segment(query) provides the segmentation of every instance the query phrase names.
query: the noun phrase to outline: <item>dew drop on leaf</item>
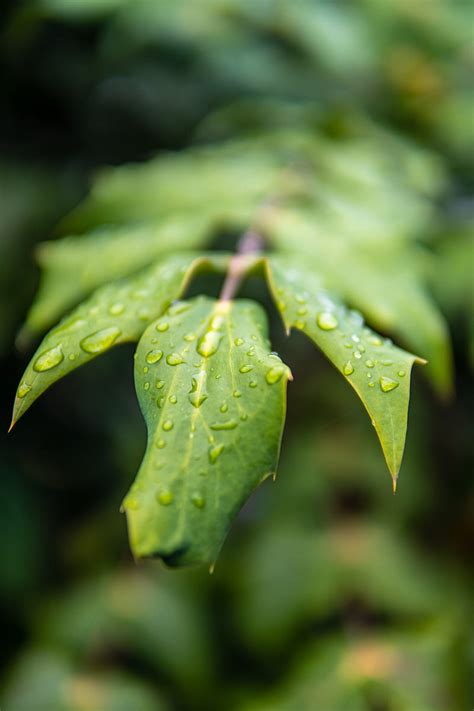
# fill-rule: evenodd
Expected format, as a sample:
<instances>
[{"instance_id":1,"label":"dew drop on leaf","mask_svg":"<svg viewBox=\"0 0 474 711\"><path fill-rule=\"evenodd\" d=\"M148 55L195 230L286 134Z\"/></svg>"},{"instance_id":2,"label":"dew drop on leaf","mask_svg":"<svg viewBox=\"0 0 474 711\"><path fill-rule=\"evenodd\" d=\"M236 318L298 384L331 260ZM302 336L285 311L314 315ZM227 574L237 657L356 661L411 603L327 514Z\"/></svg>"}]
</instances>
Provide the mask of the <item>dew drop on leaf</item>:
<instances>
[{"instance_id":1,"label":"dew drop on leaf","mask_svg":"<svg viewBox=\"0 0 474 711\"><path fill-rule=\"evenodd\" d=\"M146 355L145 359L148 364L154 364L160 361L163 356L163 351L158 349L154 349L150 351Z\"/></svg>"},{"instance_id":2,"label":"dew drop on leaf","mask_svg":"<svg viewBox=\"0 0 474 711\"><path fill-rule=\"evenodd\" d=\"M168 506L172 503L174 498L172 493L169 489L165 489L157 493L157 500L160 505L164 506Z\"/></svg>"},{"instance_id":3,"label":"dew drop on leaf","mask_svg":"<svg viewBox=\"0 0 474 711\"><path fill-rule=\"evenodd\" d=\"M405 377L406 373L407 372L403 370L399 370L398 372L398 376L401 377Z\"/></svg>"},{"instance_id":4,"label":"dew drop on leaf","mask_svg":"<svg viewBox=\"0 0 474 711\"><path fill-rule=\"evenodd\" d=\"M46 351L39 356L36 360L33 367L35 371L40 372L47 371L57 366L63 361L64 357L61 346L59 345Z\"/></svg>"},{"instance_id":5,"label":"dew drop on leaf","mask_svg":"<svg viewBox=\"0 0 474 711\"><path fill-rule=\"evenodd\" d=\"M22 383L21 383L17 391L17 398L22 399L31 391L32 387L25 382L24 382Z\"/></svg>"},{"instance_id":6,"label":"dew drop on leaf","mask_svg":"<svg viewBox=\"0 0 474 711\"><path fill-rule=\"evenodd\" d=\"M346 362L343 368L343 371L344 375L348 376L352 374L354 372L354 368L350 360L349 362Z\"/></svg>"},{"instance_id":7,"label":"dew drop on leaf","mask_svg":"<svg viewBox=\"0 0 474 711\"><path fill-rule=\"evenodd\" d=\"M174 424L171 420L167 419L169 420L165 420L162 425L162 429L167 432L172 430L174 426Z\"/></svg>"},{"instance_id":8,"label":"dew drop on leaf","mask_svg":"<svg viewBox=\"0 0 474 711\"><path fill-rule=\"evenodd\" d=\"M241 391L237 390L234 390L233 393L233 397L236 398L240 398L242 395Z\"/></svg>"},{"instance_id":9,"label":"dew drop on leaf","mask_svg":"<svg viewBox=\"0 0 474 711\"><path fill-rule=\"evenodd\" d=\"M119 302L112 304L109 309L109 314L114 316L118 316L124 313L125 309L125 308L124 304L123 304Z\"/></svg>"},{"instance_id":10,"label":"dew drop on leaf","mask_svg":"<svg viewBox=\"0 0 474 711\"><path fill-rule=\"evenodd\" d=\"M169 328L169 323L167 322L159 322L156 326L156 330L159 332L166 332Z\"/></svg>"},{"instance_id":11,"label":"dew drop on leaf","mask_svg":"<svg viewBox=\"0 0 474 711\"><path fill-rule=\"evenodd\" d=\"M365 363L366 367L369 368L373 368L375 364L373 360L368 359Z\"/></svg>"},{"instance_id":12,"label":"dew drop on leaf","mask_svg":"<svg viewBox=\"0 0 474 711\"><path fill-rule=\"evenodd\" d=\"M232 430L237 428L238 424L235 420L228 420L230 421L218 423L220 422L218 422L211 424L210 427L211 429L216 431L225 430Z\"/></svg>"},{"instance_id":13,"label":"dew drop on leaf","mask_svg":"<svg viewBox=\"0 0 474 711\"><path fill-rule=\"evenodd\" d=\"M172 353L167 356L166 361L168 365L172 366L176 366L181 364L185 362L184 361L182 357L177 353Z\"/></svg>"},{"instance_id":14,"label":"dew drop on leaf","mask_svg":"<svg viewBox=\"0 0 474 711\"><path fill-rule=\"evenodd\" d=\"M240 367L239 370L240 373L245 374L253 370L253 366L249 364L245 364Z\"/></svg>"},{"instance_id":15,"label":"dew drop on leaf","mask_svg":"<svg viewBox=\"0 0 474 711\"><path fill-rule=\"evenodd\" d=\"M200 340L198 344L197 349L198 353L204 357L209 357L216 353L219 347L220 342L222 338L222 334L214 330L211 330L206 332Z\"/></svg>"},{"instance_id":16,"label":"dew drop on leaf","mask_svg":"<svg viewBox=\"0 0 474 711\"><path fill-rule=\"evenodd\" d=\"M281 379L286 369L282 366L274 366L268 370L265 377L267 383L271 385L278 383Z\"/></svg>"},{"instance_id":17,"label":"dew drop on leaf","mask_svg":"<svg viewBox=\"0 0 474 711\"><path fill-rule=\"evenodd\" d=\"M80 343L81 348L86 352L92 354L99 354L111 347L122 333L117 327L112 327L100 330L84 338Z\"/></svg>"},{"instance_id":18,"label":"dew drop on leaf","mask_svg":"<svg viewBox=\"0 0 474 711\"><path fill-rule=\"evenodd\" d=\"M222 413L226 413L228 410L228 405L225 403L223 403L220 408L220 410Z\"/></svg>"},{"instance_id":19,"label":"dew drop on leaf","mask_svg":"<svg viewBox=\"0 0 474 711\"><path fill-rule=\"evenodd\" d=\"M256 388L258 384L257 381L253 380L252 379L249 383L249 387L253 389L254 388Z\"/></svg>"},{"instance_id":20,"label":"dew drop on leaf","mask_svg":"<svg viewBox=\"0 0 474 711\"><path fill-rule=\"evenodd\" d=\"M213 464L214 464L222 453L224 449L224 445L223 444L219 444L219 445L214 446L209 449L209 459L212 465Z\"/></svg>"},{"instance_id":21,"label":"dew drop on leaf","mask_svg":"<svg viewBox=\"0 0 474 711\"><path fill-rule=\"evenodd\" d=\"M382 376L379 380L381 390L384 392L389 392L393 390L399 386L399 382L388 377Z\"/></svg>"},{"instance_id":22,"label":"dew drop on leaf","mask_svg":"<svg viewBox=\"0 0 474 711\"><path fill-rule=\"evenodd\" d=\"M192 502L196 508L201 509L205 507L205 498L200 494L196 492L190 497Z\"/></svg>"},{"instance_id":23,"label":"dew drop on leaf","mask_svg":"<svg viewBox=\"0 0 474 711\"><path fill-rule=\"evenodd\" d=\"M338 325L338 321L336 317L333 313L329 312L320 312L317 317L316 321L318 326L320 329L328 331L336 329Z\"/></svg>"},{"instance_id":24,"label":"dew drop on leaf","mask_svg":"<svg viewBox=\"0 0 474 711\"><path fill-rule=\"evenodd\" d=\"M244 341L242 338L235 338L234 343L236 346L240 346L243 345Z\"/></svg>"},{"instance_id":25,"label":"dew drop on leaf","mask_svg":"<svg viewBox=\"0 0 474 711\"><path fill-rule=\"evenodd\" d=\"M156 383L156 388L160 390L161 389L162 389L165 383L163 380L158 380Z\"/></svg>"},{"instance_id":26,"label":"dew drop on leaf","mask_svg":"<svg viewBox=\"0 0 474 711\"><path fill-rule=\"evenodd\" d=\"M158 439L158 440L156 443L156 447L159 449L163 449L166 445L165 441L162 439Z\"/></svg>"},{"instance_id":27,"label":"dew drop on leaf","mask_svg":"<svg viewBox=\"0 0 474 711\"><path fill-rule=\"evenodd\" d=\"M169 398L170 403L172 404L176 404L178 400L176 395L171 395Z\"/></svg>"}]
</instances>

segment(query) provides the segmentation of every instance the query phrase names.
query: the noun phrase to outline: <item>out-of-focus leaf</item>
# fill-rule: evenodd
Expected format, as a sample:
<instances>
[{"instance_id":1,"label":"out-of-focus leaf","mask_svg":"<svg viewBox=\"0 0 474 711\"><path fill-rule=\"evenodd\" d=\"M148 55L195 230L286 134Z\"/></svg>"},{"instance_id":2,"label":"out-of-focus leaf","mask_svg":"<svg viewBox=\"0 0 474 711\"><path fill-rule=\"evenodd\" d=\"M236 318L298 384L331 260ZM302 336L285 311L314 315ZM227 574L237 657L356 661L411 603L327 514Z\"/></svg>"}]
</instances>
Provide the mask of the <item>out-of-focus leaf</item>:
<instances>
[{"instance_id":1,"label":"out-of-focus leaf","mask_svg":"<svg viewBox=\"0 0 474 711\"><path fill-rule=\"evenodd\" d=\"M411 369L414 362L424 362L415 356L400 349L365 326L362 316L357 312L351 312L322 287L322 283L314 273L277 257L271 257L267 263L267 275L270 288L287 329L296 328L307 334L344 376L360 397L370 416L379 438L395 487L404 449L407 424Z\"/></svg>"},{"instance_id":2,"label":"out-of-focus leaf","mask_svg":"<svg viewBox=\"0 0 474 711\"><path fill-rule=\"evenodd\" d=\"M14 669L4 694L2 706L6 711L80 711L153 711L166 711L169 707L163 698L150 686L121 672L93 673L76 669L67 658L46 649L39 648L24 655Z\"/></svg>"},{"instance_id":3,"label":"out-of-focus leaf","mask_svg":"<svg viewBox=\"0 0 474 711\"><path fill-rule=\"evenodd\" d=\"M67 310L99 286L130 274L148 265L158 258L171 252L196 249L204 246L211 232L207 221L188 216L167 219L160 224L151 225L100 228L87 234L42 244L38 249L38 261L43 271L39 291L26 319L26 332L38 332L49 326Z\"/></svg>"},{"instance_id":4,"label":"out-of-focus leaf","mask_svg":"<svg viewBox=\"0 0 474 711\"><path fill-rule=\"evenodd\" d=\"M227 260L224 255L204 257L188 254L183 254L169 257L136 276L101 288L63 320L59 325L46 335L25 372L18 389L13 410L13 424L17 421L43 392L55 382L80 366L120 343L138 341L145 328L163 312L185 289L193 275L200 270L223 268Z\"/></svg>"},{"instance_id":5,"label":"out-of-focus leaf","mask_svg":"<svg viewBox=\"0 0 474 711\"><path fill-rule=\"evenodd\" d=\"M111 647L124 651L127 655L150 667L156 675L164 676L180 687L182 695L192 694L212 684L214 677L213 643L208 631L206 613L199 587L193 573L183 571L178 578L142 566L121 570L111 575L94 577L76 586L44 607L37 625L38 642L49 647L61 648L74 657L82 657L88 653L92 639L98 653Z\"/></svg>"},{"instance_id":6,"label":"out-of-focus leaf","mask_svg":"<svg viewBox=\"0 0 474 711\"><path fill-rule=\"evenodd\" d=\"M136 556L161 556L168 564L214 563L232 519L256 486L276 469L286 407L286 385L290 372L278 357L269 353L264 313L258 305L249 301L217 302L204 297L172 307L171 311L146 330L139 344L135 366L136 387L141 408L148 426L148 448L136 480L124 502L127 514L132 548Z\"/></svg>"}]
</instances>

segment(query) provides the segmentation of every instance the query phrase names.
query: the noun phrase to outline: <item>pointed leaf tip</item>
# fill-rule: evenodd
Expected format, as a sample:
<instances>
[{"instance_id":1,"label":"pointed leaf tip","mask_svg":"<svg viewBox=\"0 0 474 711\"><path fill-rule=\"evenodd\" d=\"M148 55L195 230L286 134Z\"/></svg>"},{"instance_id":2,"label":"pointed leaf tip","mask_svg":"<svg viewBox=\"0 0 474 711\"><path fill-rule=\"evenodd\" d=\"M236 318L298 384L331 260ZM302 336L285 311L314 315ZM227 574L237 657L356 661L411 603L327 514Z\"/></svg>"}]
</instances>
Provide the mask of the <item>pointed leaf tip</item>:
<instances>
[{"instance_id":1,"label":"pointed leaf tip","mask_svg":"<svg viewBox=\"0 0 474 711\"><path fill-rule=\"evenodd\" d=\"M276 354L268 351L266 314L257 303L245 300L226 301L225 306L212 299L202 297L181 303L182 307L149 326L139 343L135 363L135 382L140 405L148 427L148 445L138 476L125 499L131 545L137 557L161 557L167 565L177 566L214 563L233 519L252 492L268 474L276 469L286 410L286 391L289 369ZM154 343L158 333L161 353L157 359Z\"/></svg>"}]
</instances>

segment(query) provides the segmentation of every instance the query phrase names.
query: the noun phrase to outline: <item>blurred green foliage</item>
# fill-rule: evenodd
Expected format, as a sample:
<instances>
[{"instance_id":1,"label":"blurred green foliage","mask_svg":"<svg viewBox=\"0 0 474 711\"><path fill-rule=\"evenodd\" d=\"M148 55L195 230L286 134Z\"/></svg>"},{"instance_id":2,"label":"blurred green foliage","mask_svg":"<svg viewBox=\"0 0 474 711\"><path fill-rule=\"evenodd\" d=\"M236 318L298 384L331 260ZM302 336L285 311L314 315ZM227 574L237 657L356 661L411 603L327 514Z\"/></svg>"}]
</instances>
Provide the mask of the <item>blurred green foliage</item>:
<instances>
[{"instance_id":1,"label":"blurred green foliage","mask_svg":"<svg viewBox=\"0 0 474 711\"><path fill-rule=\"evenodd\" d=\"M38 281L32 258L33 245L51 236L52 226L84 196L91 168L143 160L160 151L227 137L237 141L315 123L326 141L357 140L354 149L321 155L325 181L331 176L334 200L352 211L342 213L345 239L372 232L377 250L395 225L404 224L419 257L401 261L396 274L422 273L449 321L454 346L456 397L442 405L421 381L416 384L402 483L396 497L391 496L369 422L338 376L298 334L288 346L274 327L273 340L282 356L296 351L283 458L276 483L266 483L244 509L212 577L203 571L169 572L152 563L136 565L128 556L124 521L117 514L122 494L144 451L145 436L134 398L127 346L57 385L10 439L1 434L0 600L2 604L1 707L7 711L88 711L146 709L318 711L457 711L472 706L472 526L474 507L471 484L470 367L472 360L472 201L472 5L468 0L296 2L229 0L176 1L42 0L2 3L1 59L4 106L0 116L0 345L4 383L1 397L5 423L24 359L12 345ZM351 179L351 170L367 175L367 192L374 161L388 181L373 213ZM215 230L214 246L232 246L236 236L223 224ZM106 220L120 226L122 199ZM247 294L266 301L258 285L248 284ZM392 189L394 174L402 177L403 191ZM198 174L182 178L203 187ZM324 228L342 229L330 216ZM362 270L357 285L367 285ZM212 279L202 289L213 293Z\"/></svg>"}]
</instances>

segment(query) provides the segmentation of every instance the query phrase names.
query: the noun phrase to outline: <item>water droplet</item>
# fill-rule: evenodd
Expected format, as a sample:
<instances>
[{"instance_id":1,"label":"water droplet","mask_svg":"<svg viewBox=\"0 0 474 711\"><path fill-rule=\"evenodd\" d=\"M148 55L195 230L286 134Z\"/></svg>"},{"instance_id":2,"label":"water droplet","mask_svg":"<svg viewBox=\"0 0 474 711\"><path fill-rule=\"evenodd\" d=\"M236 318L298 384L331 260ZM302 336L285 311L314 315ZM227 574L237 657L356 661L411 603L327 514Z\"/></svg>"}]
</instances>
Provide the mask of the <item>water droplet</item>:
<instances>
[{"instance_id":1,"label":"water droplet","mask_svg":"<svg viewBox=\"0 0 474 711\"><path fill-rule=\"evenodd\" d=\"M63 361L64 357L61 345L59 345L42 353L36 360L33 367L35 371L40 372L47 371L57 366Z\"/></svg>"},{"instance_id":2,"label":"water droplet","mask_svg":"<svg viewBox=\"0 0 474 711\"><path fill-rule=\"evenodd\" d=\"M406 371L404 370L399 370L398 372L398 376L401 377L405 377L406 373Z\"/></svg>"},{"instance_id":3,"label":"water droplet","mask_svg":"<svg viewBox=\"0 0 474 711\"><path fill-rule=\"evenodd\" d=\"M58 334L67 332L68 333L76 332L82 328L87 325L87 321L83 319L74 319L71 321L67 321L62 324L59 324L53 331L54 334Z\"/></svg>"},{"instance_id":4,"label":"water droplet","mask_svg":"<svg viewBox=\"0 0 474 711\"><path fill-rule=\"evenodd\" d=\"M83 339L80 343L81 348L86 352L92 354L98 354L110 348L121 334L121 331L116 327L112 327L100 330Z\"/></svg>"},{"instance_id":5,"label":"water droplet","mask_svg":"<svg viewBox=\"0 0 474 711\"><path fill-rule=\"evenodd\" d=\"M399 386L399 385L398 381L396 381L390 378L383 376L379 378L379 381L381 390L384 392L389 392L393 390Z\"/></svg>"},{"instance_id":6,"label":"water droplet","mask_svg":"<svg viewBox=\"0 0 474 711\"><path fill-rule=\"evenodd\" d=\"M124 304L123 304L119 302L112 304L109 309L109 314L114 316L118 316L124 313L125 309L125 308Z\"/></svg>"},{"instance_id":7,"label":"water droplet","mask_svg":"<svg viewBox=\"0 0 474 711\"><path fill-rule=\"evenodd\" d=\"M146 365L143 369L143 373L146 374L149 372L149 369Z\"/></svg>"},{"instance_id":8,"label":"water droplet","mask_svg":"<svg viewBox=\"0 0 474 711\"><path fill-rule=\"evenodd\" d=\"M374 382L370 382L369 381L368 386L371 388L375 387L375 383Z\"/></svg>"},{"instance_id":9,"label":"water droplet","mask_svg":"<svg viewBox=\"0 0 474 711\"><path fill-rule=\"evenodd\" d=\"M199 354L206 358L211 356L217 352L220 342L222 338L222 334L214 330L210 330L205 333L198 343L197 350Z\"/></svg>"},{"instance_id":10,"label":"water droplet","mask_svg":"<svg viewBox=\"0 0 474 711\"><path fill-rule=\"evenodd\" d=\"M249 387L252 388L256 388L258 384L257 381L253 380L252 379L249 383Z\"/></svg>"},{"instance_id":11,"label":"water droplet","mask_svg":"<svg viewBox=\"0 0 474 711\"><path fill-rule=\"evenodd\" d=\"M217 460L223 451L224 447L223 443L218 445L214 446L209 449L209 459L212 464L214 464Z\"/></svg>"},{"instance_id":12,"label":"water droplet","mask_svg":"<svg viewBox=\"0 0 474 711\"><path fill-rule=\"evenodd\" d=\"M345 347L349 349L352 349L353 348L353 344L348 342L345 342L344 344L344 348Z\"/></svg>"},{"instance_id":13,"label":"water droplet","mask_svg":"<svg viewBox=\"0 0 474 711\"><path fill-rule=\"evenodd\" d=\"M253 357L255 354L255 346L253 346L247 351L246 355L250 357Z\"/></svg>"},{"instance_id":14,"label":"water droplet","mask_svg":"<svg viewBox=\"0 0 474 711\"><path fill-rule=\"evenodd\" d=\"M353 334L351 337L351 338L355 343L359 343L360 342L360 338L357 334Z\"/></svg>"},{"instance_id":15,"label":"water droplet","mask_svg":"<svg viewBox=\"0 0 474 711\"><path fill-rule=\"evenodd\" d=\"M166 444L165 440L161 439L157 439L159 440L156 443L156 447L159 449L163 449L166 445Z\"/></svg>"},{"instance_id":16,"label":"water droplet","mask_svg":"<svg viewBox=\"0 0 474 711\"><path fill-rule=\"evenodd\" d=\"M176 366L184 363L184 361L182 357L177 353L172 353L166 357L166 361L168 365L172 366Z\"/></svg>"},{"instance_id":17,"label":"water droplet","mask_svg":"<svg viewBox=\"0 0 474 711\"><path fill-rule=\"evenodd\" d=\"M128 498L125 503L125 508L129 509L130 510L137 510L139 507L139 502L134 498Z\"/></svg>"},{"instance_id":18,"label":"water droplet","mask_svg":"<svg viewBox=\"0 0 474 711\"><path fill-rule=\"evenodd\" d=\"M172 493L169 489L164 489L158 493L156 498L157 498L158 503L163 506L167 506L171 505L174 499L174 497Z\"/></svg>"},{"instance_id":19,"label":"water droplet","mask_svg":"<svg viewBox=\"0 0 474 711\"><path fill-rule=\"evenodd\" d=\"M225 403L223 403L220 408L220 412L225 413L228 411L228 405Z\"/></svg>"},{"instance_id":20,"label":"water droplet","mask_svg":"<svg viewBox=\"0 0 474 711\"><path fill-rule=\"evenodd\" d=\"M205 507L205 498L200 494L196 492L191 495L191 500L195 507L201 509Z\"/></svg>"},{"instance_id":21,"label":"water droplet","mask_svg":"<svg viewBox=\"0 0 474 711\"><path fill-rule=\"evenodd\" d=\"M25 382L24 382L22 383L21 383L17 391L17 398L22 399L31 391L32 387Z\"/></svg>"},{"instance_id":22,"label":"water droplet","mask_svg":"<svg viewBox=\"0 0 474 711\"><path fill-rule=\"evenodd\" d=\"M297 310L297 314L300 316L305 316L307 313L307 309L306 307L302 307Z\"/></svg>"},{"instance_id":23,"label":"water droplet","mask_svg":"<svg viewBox=\"0 0 474 711\"><path fill-rule=\"evenodd\" d=\"M163 408L165 402L165 398L161 397L162 398L158 398L157 403L157 407L161 409L162 408Z\"/></svg>"},{"instance_id":24,"label":"water droplet","mask_svg":"<svg viewBox=\"0 0 474 711\"><path fill-rule=\"evenodd\" d=\"M247 421L248 417L249 416L245 413L244 413L240 415L240 420L244 422L245 421Z\"/></svg>"},{"instance_id":25,"label":"water droplet","mask_svg":"<svg viewBox=\"0 0 474 711\"><path fill-rule=\"evenodd\" d=\"M379 337L372 335L371 335L367 337L367 342L375 346L381 346L383 343L382 339L379 338Z\"/></svg>"},{"instance_id":26,"label":"water droplet","mask_svg":"<svg viewBox=\"0 0 474 711\"><path fill-rule=\"evenodd\" d=\"M344 365L343 370L344 375L348 376L352 374L354 372L354 368L351 362L352 361L349 361Z\"/></svg>"},{"instance_id":27,"label":"water droplet","mask_svg":"<svg viewBox=\"0 0 474 711\"><path fill-rule=\"evenodd\" d=\"M234 343L236 346L240 346L243 345L244 341L242 338L235 338Z\"/></svg>"},{"instance_id":28,"label":"water droplet","mask_svg":"<svg viewBox=\"0 0 474 711\"><path fill-rule=\"evenodd\" d=\"M338 321L336 317L333 313L329 312L322 312L318 314L316 321L318 326L323 330L327 331L336 329L338 325Z\"/></svg>"},{"instance_id":29,"label":"water droplet","mask_svg":"<svg viewBox=\"0 0 474 711\"><path fill-rule=\"evenodd\" d=\"M77 359L77 355L73 353L72 353L68 355L68 360L71 361L71 362L76 360Z\"/></svg>"},{"instance_id":30,"label":"water droplet","mask_svg":"<svg viewBox=\"0 0 474 711\"><path fill-rule=\"evenodd\" d=\"M185 312L190 308L191 304L187 302L183 301L177 301L168 308L168 315L173 316L178 315Z\"/></svg>"},{"instance_id":31,"label":"water droplet","mask_svg":"<svg viewBox=\"0 0 474 711\"><path fill-rule=\"evenodd\" d=\"M176 395L171 395L169 398L170 403L172 404L176 404L178 400Z\"/></svg>"},{"instance_id":32,"label":"water droplet","mask_svg":"<svg viewBox=\"0 0 474 711\"><path fill-rule=\"evenodd\" d=\"M143 321L149 321L151 318L151 313L149 309L142 309L138 311L138 318Z\"/></svg>"},{"instance_id":33,"label":"water droplet","mask_svg":"<svg viewBox=\"0 0 474 711\"><path fill-rule=\"evenodd\" d=\"M172 430L174 426L174 424L171 420L167 419L169 420L165 420L162 425L162 429L167 432Z\"/></svg>"},{"instance_id":34,"label":"water droplet","mask_svg":"<svg viewBox=\"0 0 474 711\"><path fill-rule=\"evenodd\" d=\"M249 364L245 364L240 367L239 370L240 373L245 374L253 370L253 366Z\"/></svg>"},{"instance_id":35,"label":"water droplet","mask_svg":"<svg viewBox=\"0 0 474 711\"><path fill-rule=\"evenodd\" d=\"M211 429L216 431L223 430L232 430L236 428L238 426L236 421L234 420L230 420L226 422L220 422L222 423L217 422L210 425Z\"/></svg>"},{"instance_id":36,"label":"water droplet","mask_svg":"<svg viewBox=\"0 0 474 711\"><path fill-rule=\"evenodd\" d=\"M366 374L367 379L371 379L372 378L372 374L370 372Z\"/></svg>"},{"instance_id":37,"label":"water droplet","mask_svg":"<svg viewBox=\"0 0 474 711\"><path fill-rule=\"evenodd\" d=\"M150 389L150 384L149 382L145 382L144 386L144 390L147 391Z\"/></svg>"},{"instance_id":38,"label":"water droplet","mask_svg":"<svg viewBox=\"0 0 474 711\"><path fill-rule=\"evenodd\" d=\"M295 328L299 329L300 330L304 330L306 327L306 322L302 320L296 320L294 324Z\"/></svg>"},{"instance_id":39,"label":"water droplet","mask_svg":"<svg viewBox=\"0 0 474 711\"><path fill-rule=\"evenodd\" d=\"M189 333L184 336L184 340L188 342L192 342L197 339L195 338L197 337L196 334L192 333Z\"/></svg>"},{"instance_id":40,"label":"water droplet","mask_svg":"<svg viewBox=\"0 0 474 711\"><path fill-rule=\"evenodd\" d=\"M371 368L373 368L375 364L373 360L368 359L365 363L366 367Z\"/></svg>"},{"instance_id":41,"label":"water droplet","mask_svg":"<svg viewBox=\"0 0 474 711\"><path fill-rule=\"evenodd\" d=\"M237 390L234 390L233 393L233 397L236 398L240 398L242 395L241 391Z\"/></svg>"},{"instance_id":42,"label":"water droplet","mask_svg":"<svg viewBox=\"0 0 474 711\"><path fill-rule=\"evenodd\" d=\"M382 359L381 364L385 366L389 366L393 365L393 361L391 360L383 360Z\"/></svg>"},{"instance_id":43,"label":"water droplet","mask_svg":"<svg viewBox=\"0 0 474 711\"><path fill-rule=\"evenodd\" d=\"M160 390L161 389L162 389L165 383L163 380L158 380L156 383L156 388Z\"/></svg>"},{"instance_id":44,"label":"water droplet","mask_svg":"<svg viewBox=\"0 0 474 711\"><path fill-rule=\"evenodd\" d=\"M163 351L158 349L154 349L150 351L149 351L146 356L145 358L146 362L150 364L154 364L160 361L163 356Z\"/></svg>"},{"instance_id":45,"label":"water droplet","mask_svg":"<svg viewBox=\"0 0 474 711\"><path fill-rule=\"evenodd\" d=\"M358 347L361 353L365 353L366 350L364 346L362 345L364 344L360 344Z\"/></svg>"},{"instance_id":46,"label":"water droplet","mask_svg":"<svg viewBox=\"0 0 474 711\"><path fill-rule=\"evenodd\" d=\"M169 323L167 322L159 322L156 326L156 330L159 332L166 332L169 328Z\"/></svg>"},{"instance_id":47,"label":"water droplet","mask_svg":"<svg viewBox=\"0 0 474 711\"><path fill-rule=\"evenodd\" d=\"M204 371L201 372L197 377L193 378L191 382L191 389L188 398L190 402L195 408L199 408L208 397L207 393L205 391L205 385L206 375Z\"/></svg>"},{"instance_id":48,"label":"water droplet","mask_svg":"<svg viewBox=\"0 0 474 711\"><path fill-rule=\"evenodd\" d=\"M268 370L265 377L267 383L271 385L275 384L279 382L283 376L285 372L285 368L282 366L274 366Z\"/></svg>"},{"instance_id":49,"label":"water droplet","mask_svg":"<svg viewBox=\"0 0 474 711\"><path fill-rule=\"evenodd\" d=\"M358 350L354 352L354 357L357 359L361 359L362 357L362 355L359 350Z\"/></svg>"}]
</instances>

